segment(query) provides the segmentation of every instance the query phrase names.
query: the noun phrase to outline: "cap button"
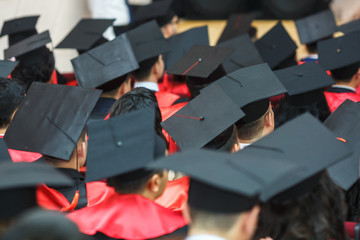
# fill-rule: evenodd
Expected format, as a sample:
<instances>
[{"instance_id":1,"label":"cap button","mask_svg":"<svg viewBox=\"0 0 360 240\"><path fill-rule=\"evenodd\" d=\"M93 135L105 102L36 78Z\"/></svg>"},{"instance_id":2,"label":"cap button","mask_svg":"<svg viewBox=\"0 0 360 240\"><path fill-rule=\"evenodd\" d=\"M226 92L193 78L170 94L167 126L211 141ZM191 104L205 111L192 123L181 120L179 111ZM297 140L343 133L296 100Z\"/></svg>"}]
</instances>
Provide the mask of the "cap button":
<instances>
[{"instance_id":1,"label":"cap button","mask_svg":"<svg viewBox=\"0 0 360 240\"><path fill-rule=\"evenodd\" d=\"M119 141L115 144L119 147L121 147L123 145L122 141Z\"/></svg>"},{"instance_id":2,"label":"cap button","mask_svg":"<svg viewBox=\"0 0 360 240\"><path fill-rule=\"evenodd\" d=\"M203 121L205 119L202 115L199 119L201 121Z\"/></svg>"},{"instance_id":3,"label":"cap button","mask_svg":"<svg viewBox=\"0 0 360 240\"><path fill-rule=\"evenodd\" d=\"M202 58L200 58L199 57L198 62L202 62Z\"/></svg>"},{"instance_id":4,"label":"cap button","mask_svg":"<svg viewBox=\"0 0 360 240\"><path fill-rule=\"evenodd\" d=\"M341 49L339 47L337 50L337 53L340 53L341 51Z\"/></svg>"}]
</instances>

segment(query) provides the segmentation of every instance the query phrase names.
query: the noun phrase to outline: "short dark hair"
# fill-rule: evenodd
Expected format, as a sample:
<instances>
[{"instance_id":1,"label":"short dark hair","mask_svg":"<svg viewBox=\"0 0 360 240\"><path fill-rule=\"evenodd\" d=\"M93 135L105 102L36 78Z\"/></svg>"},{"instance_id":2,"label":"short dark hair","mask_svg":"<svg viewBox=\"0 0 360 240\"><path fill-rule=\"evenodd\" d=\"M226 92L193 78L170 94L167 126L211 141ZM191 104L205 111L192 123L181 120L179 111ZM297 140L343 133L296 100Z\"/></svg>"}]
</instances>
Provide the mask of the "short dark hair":
<instances>
[{"instance_id":1,"label":"short dark hair","mask_svg":"<svg viewBox=\"0 0 360 240\"><path fill-rule=\"evenodd\" d=\"M331 71L332 77L333 77L335 81L350 82L352 78L358 71L360 67L360 62L358 62L344 67L332 70Z\"/></svg>"},{"instance_id":2,"label":"short dark hair","mask_svg":"<svg viewBox=\"0 0 360 240\"><path fill-rule=\"evenodd\" d=\"M0 76L0 108L2 115L1 113L0 120L0 128L4 128L8 126L10 123L14 112L19 106L25 95L25 84L15 79L1 78Z\"/></svg>"},{"instance_id":3,"label":"short dark hair","mask_svg":"<svg viewBox=\"0 0 360 240\"><path fill-rule=\"evenodd\" d=\"M145 60L139 63L139 68L132 73L132 74L137 81L142 81L148 78L150 75L152 67L159 61L159 54L158 56Z\"/></svg>"},{"instance_id":4,"label":"short dark hair","mask_svg":"<svg viewBox=\"0 0 360 240\"><path fill-rule=\"evenodd\" d=\"M113 91L117 89L125 82L131 81L130 80L130 76L129 74L125 74L125 75L118 77L97 87L95 88L102 90L104 91L102 92L109 92Z\"/></svg>"},{"instance_id":5,"label":"short dark hair","mask_svg":"<svg viewBox=\"0 0 360 240\"><path fill-rule=\"evenodd\" d=\"M254 121L247 123L242 122L244 121L239 120L239 121L235 123L237 130L237 134L239 139L246 140L251 140L255 138L259 135L261 130L264 128L266 119L266 115L270 112L268 110L265 114L258 119Z\"/></svg>"},{"instance_id":6,"label":"short dark hair","mask_svg":"<svg viewBox=\"0 0 360 240\"><path fill-rule=\"evenodd\" d=\"M37 56L32 56L36 53L31 52L18 57L19 63L12 73L12 77L16 78L25 83L27 90L33 82L42 82L46 83L50 80L52 75L55 68L55 61L53 52L47 49L46 52L42 50L42 54L38 54L36 61L32 60ZM28 56L26 55L31 54Z\"/></svg>"},{"instance_id":7,"label":"short dark hair","mask_svg":"<svg viewBox=\"0 0 360 240\"><path fill-rule=\"evenodd\" d=\"M237 134L235 125L233 125L227 129L217 136L204 146L204 148L209 149L213 149L219 151L227 152L231 153L235 144L239 143L238 142Z\"/></svg>"}]
</instances>

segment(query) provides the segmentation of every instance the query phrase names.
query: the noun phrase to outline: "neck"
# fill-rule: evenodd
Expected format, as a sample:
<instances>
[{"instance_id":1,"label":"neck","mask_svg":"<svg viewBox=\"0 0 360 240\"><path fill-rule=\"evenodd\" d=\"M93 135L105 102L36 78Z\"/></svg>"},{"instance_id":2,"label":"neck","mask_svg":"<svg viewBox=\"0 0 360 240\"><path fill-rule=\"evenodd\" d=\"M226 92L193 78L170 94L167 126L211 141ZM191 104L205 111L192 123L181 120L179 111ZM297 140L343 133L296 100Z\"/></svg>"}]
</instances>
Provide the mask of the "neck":
<instances>
[{"instance_id":1,"label":"neck","mask_svg":"<svg viewBox=\"0 0 360 240\"><path fill-rule=\"evenodd\" d=\"M360 84L356 81L352 80L348 82L338 81L336 79L336 83L335 86L337 85L341 85L351 87L356 89L359 85Z\"/></svg>"},{"instance_id":2,"label":"neck","mask_svg":"<svg viewBox=\"0 0 360 240\"><path fill-rule=\"evenodd\" d=\"M117 99L117 94L116 93L108 92L104 92L106 93L102 93L101 96L103 98L111 98L117 100L118 98Z\"/></svg>"},{"instance_id":3,"label":"neck","mask_svg":"<svg viewBox=\"0 0 360 240\"><path fill-rule=\"evenodd\" d=\"M8 128L0 128L0 134L3 135L4 135L7 129Z\"/></svg>"},{"instance_id":4,"label":"neck","mask_svg":"<svg viewBox=\"0 0 360 240\"><path fill-rule=\"evenodd\" d=\"M154 74L150 74L148 78L140 80L135 79L136 82L151 82L158 83L158 79Z\"/></svg>"},{"instance_id":5,"label":"neck","mask_svg":"<svg viewBox=\"0 0 360 240\"><path fill-rule=\"evenodd\" d=\"M199 235L212 235L217 237L220 238L228 240L242 239L240 238L236 238L232 236L228 233L225 233L211 229L199 229L191 227L190 228L188 236L190 236L188 237Z\"/></svg>"}]
</instances>

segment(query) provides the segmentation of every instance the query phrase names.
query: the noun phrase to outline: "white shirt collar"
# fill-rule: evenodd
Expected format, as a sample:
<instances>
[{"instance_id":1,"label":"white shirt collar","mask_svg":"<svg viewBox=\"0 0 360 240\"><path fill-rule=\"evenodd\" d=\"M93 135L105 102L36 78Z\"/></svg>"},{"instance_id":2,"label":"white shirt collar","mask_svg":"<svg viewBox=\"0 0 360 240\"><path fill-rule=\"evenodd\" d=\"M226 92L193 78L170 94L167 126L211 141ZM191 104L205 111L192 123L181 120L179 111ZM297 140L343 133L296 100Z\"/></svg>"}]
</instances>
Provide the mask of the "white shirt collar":
<instances>
[{"instance_id":1,"label":"white shirt collar","mask_svg":"<svg viewBox=\"0 0 360 240\"><path fill-rule=\"evenodd\" d=\"M240 144L240 148L241 150L250 145L252 144L250 143L238 143Z\"/></svg>"},{"instance_id":2,"label":"white shirt collar","mask_svg":"<svg viewBox=\"0 0 360 240\"><path fill-rule=\"evenodd\" d=\"M185 240L226 240L223 238L215 235L207 234L195 234L197 235L192 235L185 238Z\"/></svg>"},{"instance_id":3,"label":"white shirt collar","mask_svg":"<svg viewBox=\"0 0 360 240\"><path fill-rule=\"evenodd\" d=\"M356 89L352 87L343 85L339 85L335 84L336 85L332 85L332 87L337 88L349 89L350 90L356 92Z\"/></svg>"},{"instance_id":4,"label":"white shirt collar","mask_svg":"<svg viewBox=\"0 0 360 240\"><path fill-rule=\"evenodd\" d=\"M143 87L151 90L157 92L159 91L159 87L157 83L153 82L149 82L143 81L145 82L135 82L134 87L135 88L139 87Z\"/></svg>"}]
</instances>

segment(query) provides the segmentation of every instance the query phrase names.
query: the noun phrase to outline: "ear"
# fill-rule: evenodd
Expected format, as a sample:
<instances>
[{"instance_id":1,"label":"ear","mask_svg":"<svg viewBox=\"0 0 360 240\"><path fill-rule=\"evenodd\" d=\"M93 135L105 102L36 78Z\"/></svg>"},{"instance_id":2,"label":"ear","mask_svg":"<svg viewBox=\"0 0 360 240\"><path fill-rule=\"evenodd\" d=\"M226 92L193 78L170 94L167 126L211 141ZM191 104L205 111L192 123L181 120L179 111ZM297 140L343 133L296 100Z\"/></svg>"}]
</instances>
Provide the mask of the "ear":
<instances>
[{"instance_id":1,"label":"ear","mask_svg":"<svg viewBox=\"0 0 360 240\"><path fill-rule=\"evenodd\" d=\"M123 95L128 92L131 91L131 86L132 78L131 80L129 75L128 77L120 86L118 90L117 99L118 99Z\"/></svg>"},{"instance_id":2,"label":"ear","mask_svg":"<svg viewBox=\"0 0 360 240\"><path fill-rule=\"evenodd\" d=\"M265 122L265 126L269 128L274 129L275 125L274 117L274 113L270 105L270 108L267 114L266 113Z\"/></svg>"},{"instance_id":3,"label":"ear","mask_svg":"<svg viewBox=\"0 0 360 240\"><path fill-rule=\"evenodd\" d=\"M87 146L86 142L80 142L77 147L77 154L78 158L85 158L86 156L87 150Z\"/></svg>"},{"instance_id":4,"label":"ear","mask_svg":"<svg viewBox=\"0 0 360 240\"><path fill-rule=\"evenodd\" d=\"M252 238L253 234L254 234L257 227L258 220L258 216L260 211L260 207L258 206L254 206L251 210L245 213L243 213L243 219L241 228L243 236L248 236L246 237Z\"/></svg>"},{"instance_id":5,"label":"ear","mask_svg":"<svg viewBox=\"0 0 360 240\"><path fill-rule=\"evenodd\" d=\"M147 187L148 185L148 190L152 192L153 193L158 193L161 189L161 178L159 174L155 174L148 180Z\"/></svg>"},{"instance_id":6,"label":"ear","mask_svg":"<svg viewBox=\"0 0 360 240\"><path fill-rule=\"evenodd\" d=\"M162 70L161 66L162 56L161 53L158 57L158 60L157 61L152 68L152 72L154 76L162 76Z\"/></svg>"}]
</instances>

